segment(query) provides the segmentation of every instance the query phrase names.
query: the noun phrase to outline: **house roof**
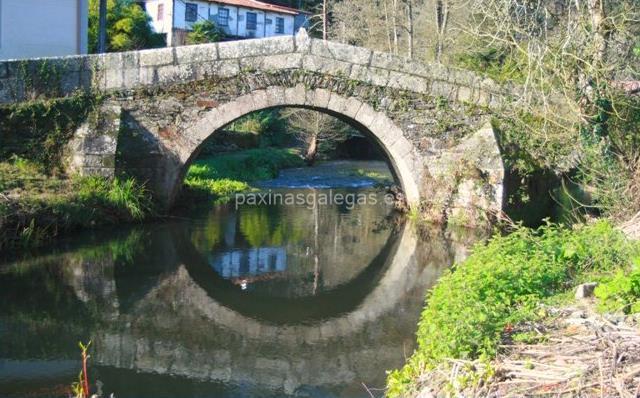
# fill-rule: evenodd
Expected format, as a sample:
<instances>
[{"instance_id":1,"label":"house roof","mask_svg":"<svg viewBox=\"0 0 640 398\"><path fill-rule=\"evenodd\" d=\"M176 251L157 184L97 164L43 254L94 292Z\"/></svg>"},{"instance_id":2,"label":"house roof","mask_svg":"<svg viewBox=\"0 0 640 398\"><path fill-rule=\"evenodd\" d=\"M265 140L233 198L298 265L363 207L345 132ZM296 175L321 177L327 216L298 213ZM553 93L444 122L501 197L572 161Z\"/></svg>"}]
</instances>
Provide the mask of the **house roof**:
<instances>
[{"instance_id":1,"label":"house roof","mask_svg":"<svg viewBox=\"0 0 640 398\"><path fill-rule=\"evenodd\" d=\"M215 3L228 5L244 7L279 13L287 14L291 15L306 14L306 12L296 9L288 7L271 4L264 2L256 0L206 0L212 3Z\"/></svg>"}]
</instances>

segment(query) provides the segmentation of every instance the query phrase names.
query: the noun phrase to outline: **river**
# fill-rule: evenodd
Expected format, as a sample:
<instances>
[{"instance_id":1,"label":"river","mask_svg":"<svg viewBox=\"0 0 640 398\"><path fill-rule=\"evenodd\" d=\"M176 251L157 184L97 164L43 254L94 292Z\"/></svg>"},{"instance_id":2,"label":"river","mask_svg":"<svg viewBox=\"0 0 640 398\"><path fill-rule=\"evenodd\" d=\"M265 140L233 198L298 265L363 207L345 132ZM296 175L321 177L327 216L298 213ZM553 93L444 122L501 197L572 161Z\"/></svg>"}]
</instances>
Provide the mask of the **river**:
<instances>
[{"instance_id":1,"label":"river","mask_svg":"<svg viewBox=\"0 0 640 398\"><path fill-rule=\"evenodd\" d=\"M243 197L241 205L200 205L163 222L78 234L36 250L3 255L0 266L0 397L65 397L80 368L78 342L91 342L89 375L94 388L117 397L359 397L382 396L386 370L400 367L414 348L416 328L426 291L453 262L463 259L477 236L467 231L424 231L420 234L387 203L377 181L392 177L383 162L341 162L324 163L314 168L284 170L277 179L259 184L268 195Z\"/></svg>"}]
</instances>

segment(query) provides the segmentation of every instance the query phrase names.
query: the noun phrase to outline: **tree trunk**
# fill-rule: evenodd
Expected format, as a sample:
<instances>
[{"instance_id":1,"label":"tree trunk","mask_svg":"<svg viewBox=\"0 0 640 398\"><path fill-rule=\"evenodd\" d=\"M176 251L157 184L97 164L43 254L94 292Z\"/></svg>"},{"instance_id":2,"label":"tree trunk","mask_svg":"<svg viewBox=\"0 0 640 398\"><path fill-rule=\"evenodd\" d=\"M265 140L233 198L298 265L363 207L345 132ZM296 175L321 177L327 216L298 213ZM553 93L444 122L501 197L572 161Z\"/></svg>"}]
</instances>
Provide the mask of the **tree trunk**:
<instances>
[{"instance_id":1,"label":"tree trunk","mask_svg":"<svg viewBox=\"0 0 640 398\"><path fill-rule=\"evenodd\" d=\"M98 40L98 44L97 53L105 53L107 49L106 47L107 13L107 0L100 0L99 7L99 25Z\"/></svg>"},{"instance_id":2,"label":"tree trunk","mask_svg":"<svg viewBox=\"0 0 640 398\"><path fill-rule=\"evenodd\" d=\"M328 40L328 0L323 0L323 11L322 9L323 16L322 14L323 22L323 40Z\"/></svg>"},{"instance_id":3,"label":"tree trunk","mask_svg":"<svg viewBox=\"0 0 640 398\"><path fill-rule=\"evenodd\" d=\"M391 32L389 20L389 16L387 4L387 0L383 0L384 12L385 23L387 39L388 43L388 49L391 54L393 51L391 35Z\"/></svg>"},{"instance_id":4,"label":"tree trunk","mask_svg":"<svg viewBox=\"0 0 640 398\"><path fill-rule=\"evenodd\" d=\"M392 5L393 9L392 10L392 21L393 37L394 49L393 53L397 55L398 53L399 44L398 23L397 8L398 10L397 1L398 0L393 0Z\"/></svg>"},{"instance_id":5,"label":"tree trunk","mask_svg":"<svg viewBox=\"0 0 640 398\"><path fill-rule=\"evenodd\" d=\"M310 140L310 141L305 158L307 165L311 166L315 163L317 155L318 147L318 140L317 135L313 134Z\"/></svg>"},{"instance_id":6,"label":"tree trunk","mask_svg":"<svg viewBox=\"0 0 640 398\"><path fill-rule=\"evenodd\" d=\"M436 0L435 6L436 28L437 28L436 41L434 56L436 61L440 62L442 57L444 37L446 33L446 29L448 21L448 4L446 0Z\"/></svg>"},{"instance_id":7,"label":"tree trunk","mask_svg":"<svg viewBox=\"0 0 640 398\"><path fill-rule=\"evenodd\" d=\"M407 29L408 54L408 59L413 59L414 55L414 32L413 11L413 7L412 0L407 0L407 20L408 24Z\"/></svg>"}]
</instances>

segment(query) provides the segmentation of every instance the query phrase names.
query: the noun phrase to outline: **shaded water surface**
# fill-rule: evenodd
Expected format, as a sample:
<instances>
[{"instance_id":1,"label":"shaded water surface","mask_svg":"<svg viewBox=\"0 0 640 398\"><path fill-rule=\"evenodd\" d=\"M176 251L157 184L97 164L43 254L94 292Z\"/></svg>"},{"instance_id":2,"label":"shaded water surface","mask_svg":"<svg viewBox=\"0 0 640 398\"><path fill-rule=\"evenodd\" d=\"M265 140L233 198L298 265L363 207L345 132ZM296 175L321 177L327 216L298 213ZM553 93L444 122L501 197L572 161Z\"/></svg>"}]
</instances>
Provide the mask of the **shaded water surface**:
<instances>
[{"instance_id":1,"label":"shaded water surface","mask_svg":"<svg viewBox=\"0 0 640 398\"><path fill-rule=\"evenodd\" d=\"M335 204L313 207L305 205L212 206L166 222L78 236L37 252L6 255L0 268L0 397L41 397L64 396L80 370L78 341L92 341L90 376L95 388L122 397L278 397L286 395L308 397L357 397L382 396L386 369L399 368L413 349L415 331L425 292L452 262L463 257L474 237L438 232L419 238L411 227L391 211L366 175L381 173L379 162L333 165L333 169L365 170L338 174L335 186L325 170L319 170L315 194L326 192L328 186L340 192L372 195L379 200L359 207ZM286 193L310 193L300 182L313 180L314 170L285 171L281 178L265 184Z\"/></svg>"}]
</instances>

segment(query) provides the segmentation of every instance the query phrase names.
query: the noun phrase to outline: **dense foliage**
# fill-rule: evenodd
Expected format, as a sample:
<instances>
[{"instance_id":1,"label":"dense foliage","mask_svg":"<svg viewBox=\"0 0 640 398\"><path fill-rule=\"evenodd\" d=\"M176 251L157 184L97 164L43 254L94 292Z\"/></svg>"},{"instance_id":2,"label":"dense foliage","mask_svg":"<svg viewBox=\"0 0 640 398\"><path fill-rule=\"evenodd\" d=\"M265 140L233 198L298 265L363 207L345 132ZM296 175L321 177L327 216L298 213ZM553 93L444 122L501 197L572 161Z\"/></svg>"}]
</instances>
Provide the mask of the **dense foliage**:
<instances>
[{"instance_id":1,"label":"dense foliage","mask_svg":"<svg viewBox=\"0 0 640 398\"><path fill-rule=\"evenodd\" d=\"M469 258L444 275L428 295L426 306L422 314L417 335L419 346L404 368L391 374L389 378L389 396L402 396L417 389L416 382L423 371L434 368L448 358L476 359L494 357L506 330L510 324L535 317L541 301L566 292L585 280L606 280L617 274L613 283L625 286L621 288L603 287L599 295L609 302L614 297L629 301L629 297L640 298L636 268L640 262L640 246L627 240L621 233L604 221L571 229L549 225L536 230L521 228L506 236L496 236L485 245L477 246Z\"/></svg>"},{"instance_id":2,"label":"dense foliage","mask_svg":"<svg viewBox=\"0 0 640 398\"><path fill-rule=\"evenodd\" d=\"M150 18L143 8L138 4L131 0L108 0L107 5L107 52L113 52L162 47L165 45L165 39L163 35L154 32L150 24ZM89 0L89 53L96 53L98 45L99 17L99 0Z\"/></svg>"},{"instance_id":3,"label":"dense foliage","mask_svg":"<svg viewBox=\"0 0 640 398\"><path fill-rule=\"evenodd\" d=\"M209 43L221 41L224 37L224 32L217 27L214 23L208 20L200 20L193 24L191 33L190 31L186 38L186 42L191 45Z\"/></svg>"}]
</instances>

